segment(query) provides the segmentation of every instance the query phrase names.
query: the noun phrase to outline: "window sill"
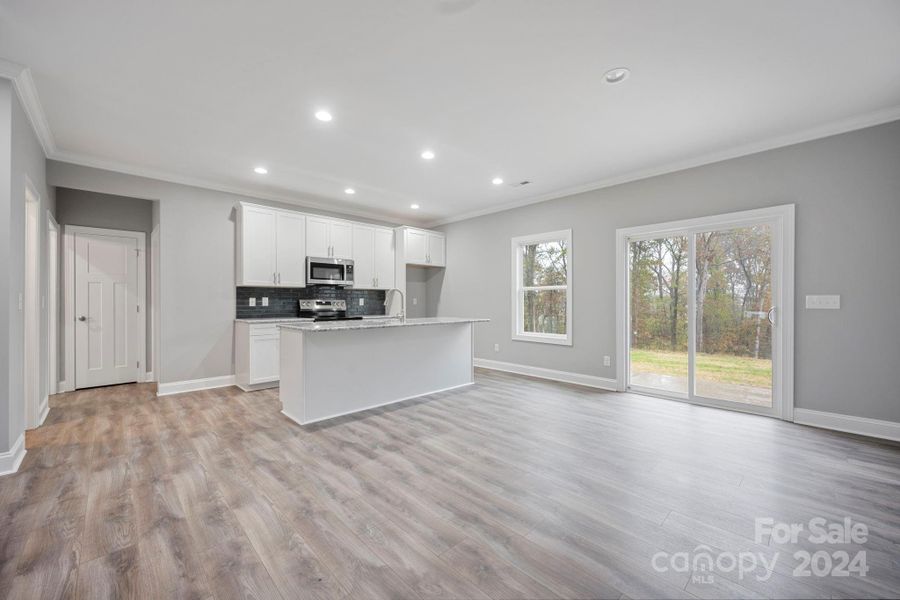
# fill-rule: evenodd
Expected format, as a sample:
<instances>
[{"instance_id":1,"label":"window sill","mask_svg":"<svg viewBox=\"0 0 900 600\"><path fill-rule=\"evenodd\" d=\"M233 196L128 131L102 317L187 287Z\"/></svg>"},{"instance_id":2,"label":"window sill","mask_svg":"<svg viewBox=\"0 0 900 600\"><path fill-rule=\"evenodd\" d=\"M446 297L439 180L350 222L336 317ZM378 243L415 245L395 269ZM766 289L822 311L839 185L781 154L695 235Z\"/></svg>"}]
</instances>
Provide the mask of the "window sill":
<instances>
[{"instance_id":1,"label":"window sill","mask_svg":"<svg viewBox=\"0 0 900 600\"><path fill-rule=\"evenodd\" d=\"M527 334L514 334L511 339L514 341L518 341L542 343L548 344L572 346L572 342L571 337L567 336L557 335Z\"/></svg>"}]
</instances>

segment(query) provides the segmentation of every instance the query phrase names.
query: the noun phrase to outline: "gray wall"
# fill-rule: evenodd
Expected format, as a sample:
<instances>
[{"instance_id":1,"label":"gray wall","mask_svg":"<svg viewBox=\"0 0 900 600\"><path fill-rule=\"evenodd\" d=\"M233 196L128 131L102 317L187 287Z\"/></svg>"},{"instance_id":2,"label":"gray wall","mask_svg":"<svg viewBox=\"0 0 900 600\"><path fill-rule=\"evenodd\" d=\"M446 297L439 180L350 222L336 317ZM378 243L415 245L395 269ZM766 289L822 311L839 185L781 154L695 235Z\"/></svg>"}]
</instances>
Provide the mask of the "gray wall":
<instances>
[{"instance_id":1,"label":"gray wall","mask_svg":"<svg viewBox=\"0 0 900 600\"><path fill-rule=\"evenodd\" d=\"M24 431L25 426L23 358L24 352L24 312L18 309L18 296L24 293L25 197L26 180L31 182L40 198L40 265L41 271L40 296L47 298L46 214L55 210L54 191L46 186L45 155L9 81L0 78L0 241L0 273L5 274L0 280L0 314L6 315L0 320L0 339L3 345L0 354L0 452L7 451ZM47 311L43 307L40 314L40 398L47 396Z\"/></svg>"},{"instance_id":2,"label":"gray wall","mask_svg":"<svg viewBox=\"0 0 900 600\"><path fill-rule=\"evenodd\" d=\"M235 315L235 285L234 281L235 236L234 207L239 200L300 210L303 206L283 204L237 195L48 160L48 176L52 185L69 188L158 201L160 236L160 358L156 376L161 383L233 375L233 322ZM307 212L347 217L337 212L331 213L305 208ZM352 216L357 221L367 220Z\"/></svg>"},{"instance_id":3,"label":"gray wall","mask_svg":"<svg viewBox=\"0 0 900 600\"><path fill-rule=\"evenodd\" d=\"M155 201L60 187L56 189L56 219L63 228L67 225L83 226L141 232L145 233L145 248L149 257L150 237L154 223ZM146 279L145 288L147 294L146 327L146 353L148 370L152 370L152 320L151 269L148 261L145 270ZM60 380L68 379L68 372L75 365L65 365L64 351L59 362ZM65 347L65 328L61 326L59 334L60 349ZM64 265L64 258L59 262Z\"/></svg>"},{"instance_id":4,"label":"gray wall","mask_svg":"<svg viewBox=\"0 0 900 600\"><path fill-rule=\"evenodd\" d=\"M477 325L476 352L477 357L615 379L615 229L789 203L796 204L795 406L804 408L900 422L900 312L894 303L900 296L900 121L893 123L542 203L446 225L448 263L437 307L439 315L489 317L491 323ZM573 347L511 341L510 237L567 228L573 228L574 278ZM841 293L842 307L840 311L808 311L803 308L804 294ZM602 355L613 356L613 367L602 367Z\"/></svg>"}]
</instances>

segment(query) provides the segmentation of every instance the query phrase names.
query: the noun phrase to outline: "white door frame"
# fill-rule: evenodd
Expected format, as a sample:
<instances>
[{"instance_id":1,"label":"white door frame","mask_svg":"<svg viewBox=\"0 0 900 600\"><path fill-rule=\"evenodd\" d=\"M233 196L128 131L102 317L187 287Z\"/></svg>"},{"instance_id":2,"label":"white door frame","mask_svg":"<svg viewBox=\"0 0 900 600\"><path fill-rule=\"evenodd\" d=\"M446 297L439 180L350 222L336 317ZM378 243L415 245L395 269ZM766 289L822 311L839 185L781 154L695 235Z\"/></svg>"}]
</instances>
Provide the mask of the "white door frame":
<instances>
[{"instance_id":1,"label":"white door frame","mask_svg":"<svg viewBox=\"0 0 900 600\"><path fill-rule=\"evenodd\" d=\"M794 326L794 254L795 206L791 204L779 206L636 227L616 229L616 319L617 391L626 391L629 368L629 296L628 242L635 239L647 239L672 235L687 235L693 251L693 233L715 229L750 225L756 222L771 223L773 230L772 263L780 265L773 280L773 304L776 308L772 343L773 361L773 416L789 421L793 420L794 398L793 390L794 368L793 352ZM756 413L757 411L743 408L736 403L705 402L694 399L692 403ZM689 314L693 308L693 269L689 266ZM695 331L689 326L690 346L694 346ZM685 401L681 398L654 392L654 395ZM689 260L695 255L692 250Z\"/></svg>"},{"instance_id":2,"label":"white door frame","mask_svg":"<svg viewBox=\"0 0 900 600\"><path fill-rule=\"evenodd\" d=\"M41 312L43 305L41 294L41 223L40 214L41 198L32 182L26 177L25 185L24 228L24 294L22 298L23 336L23 387L26 430L39 427L42 414L43 398L41 380Z\"/></svg>"},{"instance_id":3,"label":"white door frame","mask_svg":"<svg viewBox=\"0 0 900 600\"><path fill-rule=\"evenodd\" d=\"M75 236L80 233L84 234L107 235L132 238L136 240L139 256L137 278L137 296L140 316L137 320L138 354L140 365L137 376L138 382L147 381L146 360L146 308L147 304L146 291L146 234L142 232L69 225L64 225L65 264L65 285L64 304L65 334L65 367L67 391L77 389L75 361Z\"/></svg>"},{"instance_id":4,"label":"white door frame","mask_svg":"<svg viewBox=\"0 0 900 600\"><path fill-rule=\"evenodd\" d=\"M56 394L59 389L59 372L58 365L59 347L58 340L59 302L59 256L60 228L50 211L47 211L47 320L48 342L47 350L48 354L48 395Z\"/></svg>"}]
</instances>

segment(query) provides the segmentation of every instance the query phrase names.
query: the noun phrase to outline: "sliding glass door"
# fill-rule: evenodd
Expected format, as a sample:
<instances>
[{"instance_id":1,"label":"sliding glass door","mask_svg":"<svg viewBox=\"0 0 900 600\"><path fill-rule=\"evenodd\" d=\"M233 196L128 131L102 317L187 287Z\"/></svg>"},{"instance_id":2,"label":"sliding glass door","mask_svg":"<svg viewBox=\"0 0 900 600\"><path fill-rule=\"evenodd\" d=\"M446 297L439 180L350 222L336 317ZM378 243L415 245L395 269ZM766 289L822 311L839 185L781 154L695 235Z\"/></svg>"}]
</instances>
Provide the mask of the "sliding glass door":
<instances>
[{"instance_id":1,"label":"sliding glass door","mask_svg":"<svg viewBox=\"0 0 900 600\"><path fill-rule=\"evenodd\" d=\"M791 341L780 327L788 316L785 279L793 270L785 268L785 218L789 216L791 235L793 230L793 211L789 206L619 231L620 263L620 318L624 389L687 400L697 403L782 416L787 352L783 346Z\"/></svg>"}]
</instances>

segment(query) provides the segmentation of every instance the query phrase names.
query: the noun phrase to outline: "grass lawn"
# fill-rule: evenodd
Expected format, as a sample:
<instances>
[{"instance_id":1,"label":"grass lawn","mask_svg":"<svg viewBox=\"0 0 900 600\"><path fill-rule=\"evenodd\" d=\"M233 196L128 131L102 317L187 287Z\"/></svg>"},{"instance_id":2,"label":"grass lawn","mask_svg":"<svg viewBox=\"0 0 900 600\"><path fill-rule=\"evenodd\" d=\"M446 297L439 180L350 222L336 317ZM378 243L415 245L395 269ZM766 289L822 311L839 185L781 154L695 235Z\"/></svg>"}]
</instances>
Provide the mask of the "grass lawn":
<instances>
[{"instance_id":1,"label":"grass lawn","mask_svg":"<svg viewBox=\"0 0 900 600\"><path fill-rule=\"evenodd\" d=\"M697 376L704 380L768 388L771 384L771 361L767 359L758 359L722 354L701 354L697 354ZM632 372L653 373L688 378L688 360L686 352L675 352L654 350L632 349L631 354Z\"/></svg>"}]
</instances>

